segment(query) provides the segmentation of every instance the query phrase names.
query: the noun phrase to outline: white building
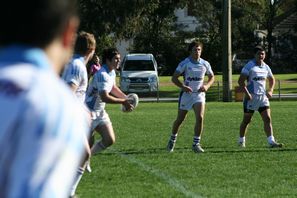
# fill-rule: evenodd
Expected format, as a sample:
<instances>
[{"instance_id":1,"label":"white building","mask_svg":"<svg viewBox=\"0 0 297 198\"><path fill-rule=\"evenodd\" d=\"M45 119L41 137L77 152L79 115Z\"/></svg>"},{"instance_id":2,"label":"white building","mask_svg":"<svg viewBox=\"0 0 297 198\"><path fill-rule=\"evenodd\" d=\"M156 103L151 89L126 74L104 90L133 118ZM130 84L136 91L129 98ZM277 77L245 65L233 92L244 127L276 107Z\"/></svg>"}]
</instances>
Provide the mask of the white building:
<instances>
[{"instance_id":1,"label":"white building","mask_svg":"<svg viewBox=\"0 0 297 198\"><path fill-rule=\"evenodd\" d=\"M176 24L184 25L185 26L184 30L187 31L192 32L190 31L195 31L198 25L198 22L196 18L197 17L189 16L187 6L186 8L180 9L176 9L174 12L175 16L177 17L177 21ZM116 42L116 46L117 48L120 52L123 58L128 52L129 54L129 48L133 43L133 39L129 39L131 40L120 40Z\"/></svg>"}]
</instances>

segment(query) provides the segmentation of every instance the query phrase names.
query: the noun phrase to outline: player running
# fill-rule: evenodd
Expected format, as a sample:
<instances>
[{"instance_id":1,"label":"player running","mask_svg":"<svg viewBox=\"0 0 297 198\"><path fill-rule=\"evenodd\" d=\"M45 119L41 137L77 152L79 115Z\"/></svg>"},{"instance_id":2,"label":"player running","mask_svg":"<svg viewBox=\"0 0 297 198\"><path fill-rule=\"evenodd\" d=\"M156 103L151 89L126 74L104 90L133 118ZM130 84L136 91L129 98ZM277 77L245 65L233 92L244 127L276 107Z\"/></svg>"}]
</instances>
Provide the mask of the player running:
<instances>
[{"instance_id":1,"label":"player running","mask_svg":"<svg viewBox=\"0 0 297 198\"><path fill-rule=\"evenodd\" d=\"M95 144L91 149L92 155L100 152L110 146L115 142L115 135L110 118L105 110L106 103L114 103L123 104L128 111L132 111L133 107L128 101L127 96L116 86L116 75L115 70L119 67L120 61L120 54L117 49L113 48L108 49L104 50L102 60L103 64L101 68L96 73L91 81L87 91L86 103L91 111L92 117L92 125L91 127L92 131L95 130L100 134L102 139Z\"/></svg>"},{"instance_id":2,"label":"player running","mask_svg":"<svg viewBox=\"0 0 297 198\"><path fill-rule=\"evenodd\" d=\"M275 84L275 80L271 70L269 66L264 62L265 56L265 50L260 45L254 48L255 58L247 63L243 68L240 75L238 82L241 90L245 93L245 97L243 101L244 113L243 119L241 123L240 128L239 147L245 147L245 138L248 126L251 121L254 111L258 111L262 118L264 125L264 130L266 134L268 143L270 147L274 148L284 146L280 143L277 143L273 135L273 130L271 121L269 97L270 98L272 97L273 91ZM269 87L266 92L266 78L269 82ZM245 81L248 81L246 86Z\"/></svg>"},{"instance_id":3,"label":"player running","mask_svg":"<svg viewBox=\"0 0 297 198\"><path fill-rule=\"evenodd\" d=\"M197 41L193 41L193 42L189 44L188 51L190 52L190 56L188 57L179 64L175 72L172 77L172 82L177 86L181 88L180 98L179 96L178 112L177 117L173 124L172 131L167 147L168 152L173 152L177 137L180 126L185 119L187 114L190 109L193 109L195 114L196 119L196 123L194 128L194 132L193 143L192 148L194 152L199 153L204 152L200 144L201 137L203 129L203 122L205 106L205 93L214 82L214 74L209 63L205 60L200 57L203 49L203 44ZM208 76L208 80L206 84L204 84L204 77L206 73ZM184 82L182 83L179 79L180 75L184 77Z\"/></svg>"}]
</instances>

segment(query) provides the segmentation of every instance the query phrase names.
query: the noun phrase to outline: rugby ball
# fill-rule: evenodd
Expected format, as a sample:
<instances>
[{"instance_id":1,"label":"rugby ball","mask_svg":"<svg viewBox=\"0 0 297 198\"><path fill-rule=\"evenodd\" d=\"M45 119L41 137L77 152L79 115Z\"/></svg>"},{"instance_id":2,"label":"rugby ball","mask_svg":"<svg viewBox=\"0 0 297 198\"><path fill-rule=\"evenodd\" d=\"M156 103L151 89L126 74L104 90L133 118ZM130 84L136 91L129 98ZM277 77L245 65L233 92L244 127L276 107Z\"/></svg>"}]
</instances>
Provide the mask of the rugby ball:
<instances>
[{"instance_id":1,"label":"rugby ball","mask_svg":"<svg viewBox=\"0 0 297 198\"><path fill-rule=\"evenodd\" d=\"M139 100L139 99L138 95L134 93L131 93L127 95L127 100L128 98L129 103L133 105L134 109L138 106ZM124 105L121 105L121 110L124 112L128 112Z\"/></svg>"}]
</instances>

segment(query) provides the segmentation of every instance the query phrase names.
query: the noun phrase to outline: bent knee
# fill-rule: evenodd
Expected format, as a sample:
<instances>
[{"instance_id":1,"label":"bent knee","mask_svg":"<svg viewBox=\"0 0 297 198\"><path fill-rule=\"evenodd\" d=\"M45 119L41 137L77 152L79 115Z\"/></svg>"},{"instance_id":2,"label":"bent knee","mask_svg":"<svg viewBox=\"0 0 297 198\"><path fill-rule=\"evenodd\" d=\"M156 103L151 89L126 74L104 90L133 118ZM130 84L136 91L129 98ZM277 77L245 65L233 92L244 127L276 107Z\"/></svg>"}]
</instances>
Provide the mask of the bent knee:
<instances>
[{"instance_id":1,"label":"bent knee","mask_svg":"<svg viewBox=\"0 0 297 198\"><path fill-rule=\"evenodd\" d=\"M115 142L115 137L110 137L112 136L108 137L102 140L103 143L105 147L108 147L114 144Z\"/></svg>"}]
</instances>

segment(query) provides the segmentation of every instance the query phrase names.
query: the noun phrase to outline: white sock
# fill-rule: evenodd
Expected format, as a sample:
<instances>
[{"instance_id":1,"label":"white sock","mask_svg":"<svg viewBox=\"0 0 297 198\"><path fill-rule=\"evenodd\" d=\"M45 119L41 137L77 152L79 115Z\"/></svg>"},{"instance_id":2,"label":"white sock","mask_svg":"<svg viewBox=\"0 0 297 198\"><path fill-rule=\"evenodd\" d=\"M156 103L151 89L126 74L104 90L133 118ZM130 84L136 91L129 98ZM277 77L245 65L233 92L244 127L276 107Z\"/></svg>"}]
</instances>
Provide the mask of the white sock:
<instances>
[{"instance_id":1,"label":"white sock","mask_svg":"<svg viewBox=\"0 0 297 198\"><path fill-rule=\"evenodd\" d=\"M202 139L198 136L194 136L193 139L193 146L199 144L200 144L200 139Z\"/></svg>"},{"instance_id":2,"label":"white sock","mask_svg":"<svg viewBox=\"0 0 297 198\"><path fill-rule=\"evenodd\" d=\"M170 139L172 142L176 142L177 136L177 134L172 133L170 137Z\"/></svg>"},{"instance_id":3,"label":"white sock","mask_svg":"<svg viewBox=\"0 0 297 198\"><path fill-rule=\"evenodd\" d=\"M245 136L243 137L239 137L239 142L245 142Z\"/></svg>"},{"instance_id":4,"label":"white sock","mask_svg":"<svg viewBox=\"0 0 297 198\"><path fill-rule=\"evenodd\" d=\"M268 137L267 138L268 143L276 142L275 141L275 139L273 135L272 135Z\"/></svg>"},{"instance_id":5,"label":"white sock","mask_svg":"<svg viewBox=\"0 0 297 198\"><path fill-rule=\"evenodd\" d=\"M70 196L74 196L79 183L83 175L84 171L84 169L80 167L79 168L76 175L73 186L71 187Z\"/></svg>"}]
</instances>

